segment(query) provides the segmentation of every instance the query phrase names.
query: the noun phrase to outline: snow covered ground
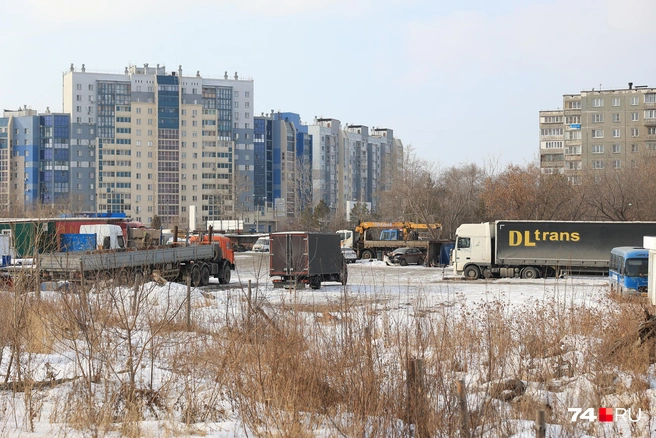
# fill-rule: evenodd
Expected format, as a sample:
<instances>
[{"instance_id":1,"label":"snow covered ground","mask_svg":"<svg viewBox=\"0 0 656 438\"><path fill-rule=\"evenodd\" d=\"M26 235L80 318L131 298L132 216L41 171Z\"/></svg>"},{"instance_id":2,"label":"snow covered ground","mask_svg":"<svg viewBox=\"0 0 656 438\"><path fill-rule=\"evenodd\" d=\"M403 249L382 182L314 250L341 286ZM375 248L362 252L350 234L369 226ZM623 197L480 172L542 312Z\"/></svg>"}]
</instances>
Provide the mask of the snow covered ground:
<instances>
[{"instance_id":1,"label":"snow covered ground","mask_svg":"<svg viewBox=\"0 0 656 438\"><path fill-rule=\"evenodd\" d=\"M330 318L330 305L350 300L392 320L397 324L412 324L418 315L438 309L442 316L451 311L460 316L467 312L477 312L492 306L520 319L531 313L526 309L575 308L597 309L601 312L613 312L613 305L609 298L606 278L580 277L532 280L511 279L464 281L454 276L450 268L431 268L420 266L389 266L379 261L360 261L349 266L349 280L346 288L337 283L326 282L319 290L306 289L294 291L273 288L268 273L268 254L249 253L236 254L236 268L229 288L218 285L215 279L210 286L191 290L191 318L194 324L210 332L219 332L232 316L244 312L246 300L258 303L261 308L275 308L292 303L306 309L317 309L312 314ZM3 391L0 395L0 409L4 414L0 429L1 436L88 436L91 431L75 429L55 415L65 397L69 397L76 378L94 366L85 364L72 350L45 354L31 354L22 361L34 382L50 379L73 379L49 390L38 391L38 412L32 415L31 424L26 412L35 407L32 399L28 401L22 392ZM599 400L615 408L635 406L635 397L649 400L640 422L619 421L574 429L555 424L547 424L547 437L570 436L648 436L655 428L648 411L656 400L651 376L656 370L652 370L644 377L649 383L640 394ZM587 408L588 401L582 395L592 383L589 375L580 373L552 382L549 386L525 380L522 397L528 397L550 407L559 418L572 416L566 409L576 407ZM140 436L162 436L174 434L225 437L251 437L254 431L243 421L231 415L225 398L215 402L227 412L223 421L207 421L195 424L194 428L174 433L169 419L165 420L151 416L140 423ZM143 306L165 315L173 309L182 315L186 307L187 287L172 283L161 286L150 282ZM577 369L583 369L589 342L573 333L560 339L564 360ZM143 363L135 375L138 382L165 382L172 371L160 363L155 366L142 357ZM489 389L490 383L482 390L480 370L461 374L471 393L470 406L474 411ZM504 430L510 435L521 437L535 436L534 423L526 419L508 419ZM147 343L149 334L143 331L147 323L126 316L139 330L134 330L132 342L138 349ZM4 347L0 369L0 377L7 375L8 358L11 353L9 346ZM314 436L339 436L337 430L328 426L314 430ZM478 430L480 436L499 436L499 429ZM43 299L57 301L59 293L44 294ZM126 346L117 341L116 354L124 354ZM631 377L619 374L625 385L631 386ZM125 294L124 302L129 302L131 292L127 289L117 295ZM508 407L499 401L498 408L502 411ZM390 435L403 436L402 432L390 431ZM171 337L185 338L181 333L173 333ZM125 337L125 331L115 335Z\"/></svg>"}]
</instances>

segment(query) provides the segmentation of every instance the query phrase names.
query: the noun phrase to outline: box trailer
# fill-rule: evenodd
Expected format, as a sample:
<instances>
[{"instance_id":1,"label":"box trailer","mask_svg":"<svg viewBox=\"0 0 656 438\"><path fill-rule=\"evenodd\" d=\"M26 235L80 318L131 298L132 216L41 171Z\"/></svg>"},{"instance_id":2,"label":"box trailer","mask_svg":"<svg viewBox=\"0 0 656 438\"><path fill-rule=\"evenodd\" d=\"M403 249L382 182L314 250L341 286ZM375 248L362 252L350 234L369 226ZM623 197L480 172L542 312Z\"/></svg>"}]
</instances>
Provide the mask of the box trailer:
<instances>
[{"instance_id":1,"label":"box trailer","mask_svg":"<svg viewBox=\"0 0 656 438\"><path fill-rule=\"evenodd\" d=\"M341 252L339 235L333 233L295 232L271 233L269 254L270 262L270 277L279 277L273 280L274 287L295 287L309 284L312 289L320 289L322 281L336 281L346 286L348 273L346 262Z\"/></svg>"},{"instance_id":2,"label":"box trailer","mask_svg":"<svg viewBox=\"0 0 656 438\"><path fill-rule=\"evenodd\" d=\"M532 278L552 276L559 276L564 273L590 273L607 274L611 249L620 246L641 246L645 235L656 235L656 222L625 222L597 221L593 222L575 221L498 221L476 224L462 224L456 231L456 245L453 251L454 271L470 279L498 277L511 277Z\"/></svg>"}]
</instances>

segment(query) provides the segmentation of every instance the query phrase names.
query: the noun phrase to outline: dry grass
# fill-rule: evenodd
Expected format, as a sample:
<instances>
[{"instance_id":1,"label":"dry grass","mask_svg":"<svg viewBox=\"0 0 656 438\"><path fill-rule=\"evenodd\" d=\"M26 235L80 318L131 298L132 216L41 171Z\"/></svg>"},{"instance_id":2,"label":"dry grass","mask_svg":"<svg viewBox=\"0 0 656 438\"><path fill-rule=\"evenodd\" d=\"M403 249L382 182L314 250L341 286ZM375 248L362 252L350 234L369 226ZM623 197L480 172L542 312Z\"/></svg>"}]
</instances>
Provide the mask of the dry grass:
<instances>
[{"instance_id":1,"label":"dry grass","mask_svg":"<svg viewBox=\"0 0 656 438\"><path fill-rule=\"evenodd\" d=\"M473 435L506 435L518 432L515 420L535 420L537 410L545 410L548 422L561 424L565 434L577 434L576 425L569 424L566 405L555 405L539 393L566 394L579 379L588 379L590 390L581 395L590 407L599 407L606 396L624 397L633 405L648 409L646 374L654 361L654 342L635 343L636 326L645 319L645 300L612 295L611 312L593 306L567 307L551 301L538 302L518 312L499 300L468 307L432 308L418 304L412 313L401 316L379 310L385 303L377 299L354 299L345 293L339 302L317 305L290 303L270 307L264 299L244 305L242 314L219 310L212 329L195 321L190 332L184 322L184 310L150 298L145 287L136 294L72 292L41 301L30 294L0 294L0 341L17 355L7 376L0 376L10 382L37 382L58 377L44 375L36 359L39 354L66 353L74 358L78 378L64 385L63 396L51 399L51 420L96 436L114 431L126 436L144 436L140 423L145 419L164 421L167 435L202 434L202 429L193 425L237 418L254 436L314 436L315 431L329 428L337 436L407 436L413 429L416 436L457 436L465 426ZM43 407L43 387L25 385L25 405L37 420ZM469 405L467 422L464 426L456 383L464 378ZM6 372L10 358L5 354L0 364ZM216 307L221 305L209 299L206 304ZM34 425L28 421L23 427L29 431Z\"/></svg>"}]
</instances>

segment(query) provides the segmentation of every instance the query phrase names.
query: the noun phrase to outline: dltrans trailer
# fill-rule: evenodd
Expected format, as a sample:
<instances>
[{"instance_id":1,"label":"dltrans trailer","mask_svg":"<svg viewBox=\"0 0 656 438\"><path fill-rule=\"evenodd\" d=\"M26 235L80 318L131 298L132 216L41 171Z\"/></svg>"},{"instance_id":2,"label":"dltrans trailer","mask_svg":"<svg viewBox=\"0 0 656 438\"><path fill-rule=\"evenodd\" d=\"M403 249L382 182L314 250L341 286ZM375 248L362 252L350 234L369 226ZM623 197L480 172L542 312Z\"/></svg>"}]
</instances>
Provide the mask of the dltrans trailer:
<instances>
[{"instance_id":1,"label":"dltrans trailer","mask_svg":"<svg viewBox=\"0 0 656 438\"><path fill-rule=\"evenodd\" d=\"M512 221L508 220L473 224L463 224L456 229L456 243L452 257L455 272L468 279L510 277L533 278L559 276L566 273L594 273L602 275L608 274L610 252L612 248L622 246L641 246L645 235L656 235L656 222L626 222L542 221Z\"/></svg>"}]
</instances>

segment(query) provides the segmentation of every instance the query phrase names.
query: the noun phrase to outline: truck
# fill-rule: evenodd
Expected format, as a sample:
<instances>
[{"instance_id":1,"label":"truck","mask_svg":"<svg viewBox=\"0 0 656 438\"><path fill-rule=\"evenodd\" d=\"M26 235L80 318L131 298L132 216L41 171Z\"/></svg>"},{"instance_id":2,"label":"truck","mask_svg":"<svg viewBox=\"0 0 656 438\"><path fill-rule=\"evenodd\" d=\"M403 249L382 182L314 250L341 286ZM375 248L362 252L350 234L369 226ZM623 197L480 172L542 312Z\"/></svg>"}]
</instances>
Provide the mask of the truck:
<instances>
[{"instance_id":1,"label":"truck","mask_svg":"<svg viewBox=\"0 0 656 438\"><path fill-rule=\"evenodd\" d=\"M273 280L274 288L287 287L303 287L307 284L313 289L320 289L322 281L334 281L339 282L343 285L347 284L348 275L347 264L341 252L339 236L334 233L300 232L278 232L270 234L270 249L269 254L270 264L269 277L280 277Z\"/></svg>"},{"instance_id":2,"label":"truck","mask_svg":"<svg viewBox=\"0 0 656 438\"><path fill-rule=\"evenodd\" d=\"M567 273L587 273L607 275L611 249L620 246L641 246L645 235L656 235L656 222L574 221L541 221L500 220L476 224L461 224L456 231L456 244L453 250L452 258L455 273L471 280L483 278L517 277L529 279L544 277L560 276Z\"/></svg>"},{"instance_id":3,"label":"truck","mask_svg":"<svg viewBox=\"0 0 656 438\"><path fill-rule=\"evenodd\" d=\"M231 278L231 271L235 269L234 256L230 240L223 236L214 236L211 244L205 243L181 246L160 246L140 248L129 248L105 249L90 251L47 253L39 254L36 267L43 281L64 280L74 280L104 278L114 278L124 285L146 279L156 272L162 277L171 281L186 282L186 276L190 275L192 285L196 287L208 285L211 276L217 278L220 284L228 284Z\"/></svg>"},{"instance_id":4,"label":"truck","mask_svg":"<svg viewBox=\"0 0 656 438\"><path fill-rule=\"evenodd\" d=\"M431 224L422 224L410 222L361 222L354 230L339 230L335 232L340 236L341 246L354 249L358 257L362 259L372 259L385 254L399 248L406 247L420 248L424 253L428 253L429 242L434 241L441 228L441 224L437 223Z\"/></svg>"}]
</instances>

